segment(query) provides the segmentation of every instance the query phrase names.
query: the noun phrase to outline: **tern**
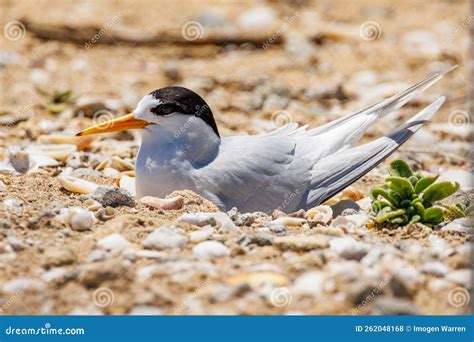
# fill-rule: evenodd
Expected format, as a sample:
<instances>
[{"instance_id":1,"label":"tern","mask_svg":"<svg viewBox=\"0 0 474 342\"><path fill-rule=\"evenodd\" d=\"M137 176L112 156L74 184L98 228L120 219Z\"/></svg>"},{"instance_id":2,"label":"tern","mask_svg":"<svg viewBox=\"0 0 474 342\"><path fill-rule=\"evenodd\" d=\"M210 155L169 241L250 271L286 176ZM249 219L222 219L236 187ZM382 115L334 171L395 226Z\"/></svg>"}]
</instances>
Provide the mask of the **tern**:
<instances>
[{"instance_id":1,"label":"tern","mask_svg":"<svg viewBox=\"0 0 474 342\"><path fill-rule=\"evenodd\" d=\"M378 120L401 107L421 92L443 77L448 72L436 73L402 92L366 108L315 128L290 123L265 134L221 137L211 109L200 95L189 89L175 86L158 89L143 97L132 113L88 128L76 134L80 136L134 129L142 129L142 140L136 161L136 190L138 199L145 196L163 197L174 191L189 189L213 202L223 211L236 207L242 212L262 211L268 213L278 209L287 213L316 206L333 196L363 176L383 161L426 123L444 102L445 98L440 97L403 124L385 136L361 145L355 146L368 128Z\"/></svg>"}]
</instances>

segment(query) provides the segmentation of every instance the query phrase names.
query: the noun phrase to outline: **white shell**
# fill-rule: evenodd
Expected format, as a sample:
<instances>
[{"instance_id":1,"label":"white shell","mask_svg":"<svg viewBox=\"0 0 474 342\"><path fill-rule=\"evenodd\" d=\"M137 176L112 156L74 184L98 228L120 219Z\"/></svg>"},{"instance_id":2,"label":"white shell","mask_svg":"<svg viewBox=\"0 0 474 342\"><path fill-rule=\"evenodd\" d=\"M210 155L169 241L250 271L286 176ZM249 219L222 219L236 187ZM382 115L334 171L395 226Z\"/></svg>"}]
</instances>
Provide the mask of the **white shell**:
<instances>
[{"instance_id":1,"label":"white shell","mask_svg":"<svg viewBox=\"0 0 474 342\"><path fill-rule=\"evenodd\" d=\"M326 205L319 205L321 206L314 207L307 211L306 216L308 218L314 221L321 222L326 224L330 222L332 220L333 212L332 208L330 206Z\"/></svg>"},{"instance_id":2,"label":"white shell","mask_svg":"<svg viewBox=\"0 0 474 342\"><path fill-rule=\"evenodd\" d=\"M55 145L33 145L27 148L27 152L33 155L47 156L51 157L59 161L63 161L68 158L71 154L77 150L76 145L68 144L59 144Z\"/></svg>"},{"instance_id":3,"label":"white shell","mask_svg":"<svg viewBox=\"0 0 474 342\"><path fill-rule=\"evenodd\" d=\"M121 175L119 181L119 187L128 191L132 196L136 196L136 192L135 177L130 177L126 175Z\"/></svg>"},{"instance_id":4,"label":"white shell","mask_svg":"<svg viewBox=\"0 0 474 342\"><path fill-rule=\"evenodd\" d=\"M88 210L78 207L72 207L68 208L61 209L61 212L57 218L62 221L69 224L73 230L80 231L89 230L87 229L91 228L96 221L94 214Z\"/></svg>"},{"instance_id":5,"label":"white shell","mask_svg":"<svg viewBox=\"0 0 474 342\"><path fill-rule=\"evenodd\" d=\"M67 176L63 175L62 176L58 176L58 179L62 186L66 189L70 191L75 193L86 194L90 193L96 190L98 186L97 184L71 176Z\"/></svg>"},{"instance_id":6,"label":"white shell","mask_svg":"<svg viewBox=\"0 0 474 342\"><path fill-rule=\"evenodd\" d=\"M305 219L292 217L285 216L276 219L270 222L270 224L275 224L287 226L299 226L303 225L306 221Z\"/></svg>"}]
</instances>

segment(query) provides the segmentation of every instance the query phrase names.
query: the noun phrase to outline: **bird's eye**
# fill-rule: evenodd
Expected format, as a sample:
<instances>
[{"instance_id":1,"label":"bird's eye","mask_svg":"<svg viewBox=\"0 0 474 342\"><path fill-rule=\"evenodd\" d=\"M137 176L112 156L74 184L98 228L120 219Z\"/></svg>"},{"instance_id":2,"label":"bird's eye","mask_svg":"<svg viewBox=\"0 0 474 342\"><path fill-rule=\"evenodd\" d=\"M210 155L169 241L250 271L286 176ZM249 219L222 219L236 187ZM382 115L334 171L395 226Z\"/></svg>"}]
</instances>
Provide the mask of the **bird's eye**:
<instances>
[{"instance_id":1,"label":"bird's eye","mask_svg":"<svg viewBox=\"0 0 474 342\"><path fill-rule=\"evenodd\" d=\"M161 115L168 115L172 113L177 111L177 107L175 105L171 104L164 104L159 107L159 111Z\"/></svg>"},{"instance_id":2,"label":"bird's eye","mask_svg":"<svg viewBox=\"0 0 474 342\"><path fill-rule=\"evenodd\" d=\"M176 105L169 103L168 104L164 104L151 108L151 113L152 112L158 115L168 115L178 111L179 109Z\"/></svg>"}]
</instances>

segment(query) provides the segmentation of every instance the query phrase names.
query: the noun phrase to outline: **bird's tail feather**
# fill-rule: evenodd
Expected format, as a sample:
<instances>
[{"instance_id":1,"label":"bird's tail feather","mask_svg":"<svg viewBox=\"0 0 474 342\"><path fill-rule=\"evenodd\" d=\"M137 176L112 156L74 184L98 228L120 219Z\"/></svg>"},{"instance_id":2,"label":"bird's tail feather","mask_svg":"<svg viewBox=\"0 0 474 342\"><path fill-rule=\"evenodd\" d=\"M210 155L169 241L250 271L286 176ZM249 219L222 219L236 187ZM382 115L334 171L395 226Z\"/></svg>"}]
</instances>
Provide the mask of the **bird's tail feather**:
<instances>
[{"instance_id":1,"label":"bird's tail feather","mask_svg":"<svg viewBox=\"0 0 474 342\"><path fill-rule=\"evenodd\" d=\"M311 189L308 193L305 207L311 207L319 204L336 194L363 176L379 164L412 136L423 124L427 122L443 103L445 98L441 97L425 108L401 126L386 136L360 146L350 148L331 155L317 162L312 171Z\"/></svg>"},{"instance_id":2,"label":"bird's tail feather","mask_svg":"<svg viewBox=\"0 0 474 342\"><path fill-rule=\"evenodd\" d=\"M422 81L391 97L354 113L345 116L337 120L332 121L326 124L309 130L307 135L316 136L326 133L335 134L345 130L346 125L349 133L354 130L353 125L348 122L356 121L356 126L359 133L351 136L349 140L344 140L344 146L350 146L356 143L362 135L375 121L400 108L415 97L417 95L425 90L443 77L447 73L454 69L456 66L443 72L436 73Z\"/></svg>"}]
</instances>

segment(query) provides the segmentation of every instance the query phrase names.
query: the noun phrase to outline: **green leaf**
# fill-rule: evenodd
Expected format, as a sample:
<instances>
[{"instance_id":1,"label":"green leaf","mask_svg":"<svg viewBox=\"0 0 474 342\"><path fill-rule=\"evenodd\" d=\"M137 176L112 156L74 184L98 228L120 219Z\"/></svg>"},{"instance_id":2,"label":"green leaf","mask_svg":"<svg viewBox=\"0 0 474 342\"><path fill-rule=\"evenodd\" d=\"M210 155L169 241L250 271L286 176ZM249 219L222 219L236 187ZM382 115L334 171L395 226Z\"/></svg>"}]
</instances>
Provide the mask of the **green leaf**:
<instances>
[{"instance_id":1,"label":"green leaf","mask_svg":"<svg viewBox=\"0 0 474 342\"><path fill-rule=\"evenodd\" d=\"M423 196L423 203L430 204L443 199L450 196L456 192L460 188L460 184L456 182L444 181L445 182L436 183L431 185L424 191Z\"/></svg>"},{"instance_id":2,"label":"green leaf","mask_svg":"<svg viewBox=\"0 0 474 342\"><path fill-rule=\"evenodd\" d=\"M405 177L408 178L412 176L413 174L412 170L406 162L402 160L394 160L390 165L390 167L388 171L391 176Z\"/></svg>"},{"instance_id":3,"label":"green leaf","mask_svg":"<svg viewBox=\"0 0 474 342\"><path fill-rule=\"evenodd\" d=\"M402 199L406 199L411 198L412 195L414 191L414 188L410 181L406 178L398 177L389 177L385 179L390 183L390 188L398 194Z\"/></svg>"},{"instance_id":4,"label":"green leaf","mask_svg":"<svg viewBox=\"0 0 474 342\"><path fill-rule=\"evenodd\" d=\"M426 209L423 216L423 222L428 223L433 223L435 224L441 222L443 218L443 211L441 208L437 207L433 207Z\"/></svg>"},{"instance_id":5,"label":"green leaf","mask_svg":"<svg viewBox=\"0 0 474 342\"><path fill-rule=\"evenodd\" d=\"M418 202L415 202L417 203L413 203L415 204L413 205L416 211L416 213L422 217L424 216L425 210L425 209L422 203Z\"/></svg>"},{"instance_id":6,"label":"green leaf","mask_svg":"<svg viewBox=\"0 0 474 342\"><path fill-rule=\"evenodd\" d=\"M419 215L416 215L412 216L412 217L410 221L410 223L415 223L419 221L420 221L421 217Z\"/></svg>"},{"instance_id":7,"label":"green leaf","mask_svg":"<svg viewBox=\"0 0 474 342\"><path fill-rule=\"evenodd\" d=\"M400 209L392 211L391 210L392 209L388 207L384 207L379 213L376 218L377 223L382 223L386 221L390 220L398 216L404 215L405 214L405 210L404 209ZM387 209L391 209L389 210L385 210Z\"/></svg>"},{"instance_id":8,"label":"green leaf","mask_svg":"<svg viewBox=\"0 0 474 342\"><path fill-rule=\"evenodd\" d=\"M421 178L416 184L415 187L415 191L418 195L419 194L425 190L425 189L436 181L439 176L440 175L436 175L434 176L430 176Z\"/></svg>"},{"instance_id":9,"label":"green leaf","mask_svg":"<svg viewBox=\"0 0 474 342\"><path fill-rule=\"evenodd\" d=\"M376 187L372 189L371 194L372 199L375 200L380 196L384 198L388 201L394 206L397 207L399 204L399 200L396 195L395 195L388 190L386 190L380 187Z\"/></svg>"},{"instance_id":10,"label":"green leaf","mask_svg":"<svg viewBox=\"0 0 474 342\"><path fill-rule=\"evenodd\" d=\"M376 214L384 207L389 206L391 205L387 202L382 200L374 200L372 204L372 209Z\"/></svg>"}]
</instances>

